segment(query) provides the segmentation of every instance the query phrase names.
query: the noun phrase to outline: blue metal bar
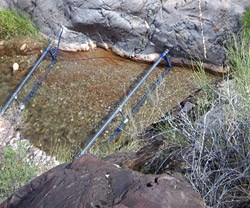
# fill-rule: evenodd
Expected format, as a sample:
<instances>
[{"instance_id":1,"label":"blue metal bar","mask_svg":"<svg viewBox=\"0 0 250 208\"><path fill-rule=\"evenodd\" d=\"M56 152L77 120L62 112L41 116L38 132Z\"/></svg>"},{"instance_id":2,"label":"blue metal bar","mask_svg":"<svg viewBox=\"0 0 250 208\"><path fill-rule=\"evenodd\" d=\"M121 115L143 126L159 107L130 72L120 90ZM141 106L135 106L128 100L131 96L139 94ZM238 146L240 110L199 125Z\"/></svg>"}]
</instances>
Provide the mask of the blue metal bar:
<instances>
[{"instance_id":1,"label":"blue metal bar","mask_svg":"<svg viewBox=\"0 0 250 208\"><path fill-rule=\"evenodd\" d=\"M154 70L164 57L168 54L169 50L167 48L161 55L159 58L149 70L140 81L132 90L126 98L121 102L119 106L113 113L109 118L99 130L87 145L79 155L78 157L79 157L86 153L86 152L97 139L103 132L107 127L112 120L113 120L117 113L119 113L123 107L134 93L135 93L142 84Z\"/></svg>"},{"instance_id":2,"label":"blue metal bar","mask_svg":"<svg viewBox=\"0 0 250 208\"><path fill-rule=\"evenodd\" d=\"M48 67L46 72L44 76L42 76L39 80L33 87L31 91L26 97L23 102L23 108L24 108L32 97L34 97L36 92L41 85L44 80L45 80L47 76L50 72L52 68L56 61L56 59L53 59L53 60Z\"/></svg>"},{"instance_id":3,"label":"blue metal bar","mask_svg":"<svg viewBox=\"0 0 250 208\"><path fill-rule=\"evenodd\" d=\"M46 49L45 51L39 59L32 68L28 74L21 83L16 90L9 99L0 112L0 117L3 115L9 106L13 101L13 100L18 98L17 97L18 94L25 84L27 82L34 72L39 65L47 55L49 52L52 58L52 66L56 60L56 54L59 49L59 45L61 40L61 37L63 32L63 28L61 27L56 36L57 38L58 36L58 41L57 45L54 50L52 50L53 44L55 40L55 38L52 40L51 41L49 45ZM33 91L36 91L39 86L42 84L40 83L39 85L38 82L34 88L32 89L36 89Z\"/></svg>"},{"instance_id":4,"label":"blue metal bar","mask_svg":"<svg viewBox=\"0 0 250 208\"><path fill-rule=\"evenodd\" d=\"M31 77L35 70L46 56L48 54L52 47L52 44L49 44L49 45L45 51L33 67L28 74L21 83L16 90L12 95L10 98L1 110L0 113L0 118L3 115L9 106L13 101L19 92L23 87L25 84L29 79Z\"/></svg>"},{"instance_id":5,"label":"blue metal bar","mask_svg":"<svg viewBox=\"0 0 250 208\"><path fill-rule=\"evenodd\" d=\"M109 138L107 143L109 144L111 142L120 134L123 128L133 115L137 113L142 105L143 105L146 100L150 95L162 81L164 78L168 73L171 70L172 66L170 61L170 57L168 56L166 56L166 62L168 63L168 67L166 69L161 75L158 79L151 87L131 111L131 115L127 116L120 124L115 130L111 136Z\"/></svg>"}]
</instances>

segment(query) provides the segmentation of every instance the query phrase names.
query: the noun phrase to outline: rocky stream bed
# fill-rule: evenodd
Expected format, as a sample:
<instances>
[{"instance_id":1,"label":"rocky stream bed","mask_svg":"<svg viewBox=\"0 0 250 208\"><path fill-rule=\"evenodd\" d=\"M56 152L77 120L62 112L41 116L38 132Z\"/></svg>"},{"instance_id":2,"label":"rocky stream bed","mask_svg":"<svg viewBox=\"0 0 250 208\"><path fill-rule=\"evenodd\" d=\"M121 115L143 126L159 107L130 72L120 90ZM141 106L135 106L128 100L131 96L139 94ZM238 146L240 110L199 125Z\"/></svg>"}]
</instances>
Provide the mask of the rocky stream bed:
<instances>
[{"instance_id":1,"label":"rocky stream bed","mask_svg":"<svg viewBox=\"0 0 250 208\"><path fill-rule=\"evenodd\" d=\"M180 0L127 0L123 1L105 0L101 1L75 0L52 1L48 0L20 0L1 0L0 8L9 9L16 9L28 15L44 35L55 35L59 28L63 28L61 47L64 51L59 51L56 64L35 95L21 112L15 101L4 116L0 118L0 157L4 146L16 147L20 140L27 149L28 156L24 162L31 161L42 171L49 170L18 190L0 206L5 208L10 207L114 207L119 208L138 207L205 207L206 196L213 198L217 177L214 183L209 180L210 188L202 180L202 185L208 191L204 196L193 182L192 186L184 180L182 170L173 171L170 175L167 171L172 164L176 170L183 163L171 161L171 144L163 161L156 171L142 171L148 164L161 162L162 150L166 138L160 134L148 139L144 132L175 106L178 116L197 106L185 99L197 89L197 78L195 70L183 67L193 65L193 60L203 63L206 68L222 74L228 71L225 47L228 41L228 35L240 30L240 18L250 4L248 0L234 0L230 1L212 0L208 1ZM165 48L169 49L174 66L162 83L127 125L111 148L111 155L106 152L102 155L102 147L106 140L116 127L131 111L135 105L166 68L164 62L160 65L121 111L89 152L100 156L108 156L101 159L89 154L76 159L76 152L80 151L127 94L151 66L153 61ZM18 38L11 40L0 40L0 106L1 108L43 52L48 43L43 39L35 39L28 37ZM35 72L18 96L19 102L23 101L34 85L46 72L46 68L50 62L50 57L47 57ZM230 199L236 199L234 194L224 199L235 207L249 207L249 187L243 194L247 199L240 204ZM70 162L58 165L58 153L71 153ZM195 152L197 146L193 146L194 152L190 152L192 163L197 161ZM216 191L213 204L219 202L224 193L220 196ZM249 182L249 178L237 170L243 182ZM190 182L203 175L203 174L192 175ZM226 180L232 180L227 168L226 173ZM236 195L240 192L236 178ZM120 152L125 143L129 147ZM163 166L167 168L162 172L158 172ZM206 156L204 163L210 163ZM226 160L222 157L223 167ZM139 141L134 147L133 141ZM118 143L118 152L114 151ZM218 158L214 156L216 166ZM15 72L12 68L19 68ZM225 185L231 190L231 186Z\"/></svg>"},{"instance_id":2,"label":"rocky stream bed","mask_svg":"<svg viewBox=\"0 0 250 208\"><path fill-rule=\"evenodd\" d=\"M71 52L59 51L57 63L54 65L53 69L37 92L36 96L30 101L24 110L19 112L17 103L13 102L10 108L0 120L0 156L5 145L18 149L19 142L25 145L28 154L27 159L38 168L38 175L60 163L56 160L58 151L79 151L93 134L129 91L150 67L152 63L135 62L118 56L109 51L98 48L88 52ZM193 92L196 88L193 71L185 68L175 67L169 72L167 77L157 90L153 93L132 122L132 126L138 124L137 128L143 129L159 118ZM21 39L17 42L3 41L0 50L0 87L0 104L3 105L25 76L41 54L45 45L37 40L29 41ZM129 102L123 113L126 114L144 94L166 68L165 62L157 68L157 69ZM39 78L44 75L47 66L50 62L50 57L47 57L17 97L22 102ZM196 204L201 208L203 203L198 194L194 192L186 182L180 182L180 185L188 189L193 193L184 196L183 200L187 199L189 204ZM118 116L105 132L103 139L107 138L116 126L124 117ZM120 137L132 137L135 129L128 126ZM10 202L7 201L0 206L9 206L5 203L15 204L20 202L14 195ZM168 180L156 189L161 193L167 183ZM18 63L20 70L13 72L13 63ZM166 204L177 204L171 198ZM132 158L128 166L138 160ZM151 182L148 182L145 187L151 187ZM121 194L126 191L128 187L124 187ZM158 203L152 199L152 206ZM150 153L144 158L153 157ZM169 177L170 187L173 179ZM25 188L19 190L26 194ZM140 196L137 203L142 203ZM105 170L108 163L103 166ZM134 171L128 174L134 175ZM46 177L46 173L40 177ZM103 203L98 201L93 203ZM139 173L138 178L142 176Z\"/></svg>"},{"instance_id":3,"label":"rocky stream bed","mask_svg":"<svg viewBox=\"0 0 250 208\"><path fill-rule=\"evenodd\" d=\"M86 140L88 140L113 110L145 72L150 68L152 64L137 62L122 58L108 51L99 48L86 52L68 52L60 51L58 54L58 59L53 69L37 92L36 96L31 100L23 111L23 125L20 130L22 135L38 147L49 153L53 153L53 148L58 145L65 146L73 151L84 146ZM163 115L171 108L183 100L195 90L194 71L189 69L178 67L174 67L169 73L162 84L141 109L137 116L138 121L147 120L146 125ZM6 101L18 84L41 53L43 46L38 43L25 43L21 41L14 47L8 49L15 52L10 53L5 48L1 54L0 71L1 69L1 106ZM133 106L142 97L145 92L165 69L166 65L163 64L152 74L148 80L135 95L128 104L125 112ZM35 72L32 78L19 95L19 99L22 101L37 80L43 75L47 65L50 61L49 56ZM113 129L122 118L118 115L114 122L105 134L109 135ZM20 68L15 75L12 71L12 66L14 62L19 62ZM26 52L18 50L23 44L27 44ZM127 134L125 132L125 136L132 136ZM153 111L155 115L151 115Z\"/></svg>"}]
</instances>

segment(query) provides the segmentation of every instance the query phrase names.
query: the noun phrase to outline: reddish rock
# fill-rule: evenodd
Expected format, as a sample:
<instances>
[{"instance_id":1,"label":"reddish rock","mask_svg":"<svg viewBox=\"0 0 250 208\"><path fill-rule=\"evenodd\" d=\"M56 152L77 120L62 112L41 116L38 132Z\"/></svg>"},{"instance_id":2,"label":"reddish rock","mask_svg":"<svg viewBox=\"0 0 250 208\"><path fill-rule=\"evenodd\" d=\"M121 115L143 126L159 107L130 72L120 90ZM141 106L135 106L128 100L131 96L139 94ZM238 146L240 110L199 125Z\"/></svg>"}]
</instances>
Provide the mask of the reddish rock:
<instances>
[{"instance_id":1,"label":"reddish rock","mask_svg":"<svg viewBox=\"0 0 250 208\"><path fill-rule=\"evenodd\" d=\"M183 208L203 208L204 204L198 193L197 194L187 182L181 181L166 174L158 175L144 175L129 169L120 168L110 162L106 162L90 155L85 155L69 164L59 165L34 180L29 184L19 190L11 197L0 206L2 208L23 208L27 207L60 208L79 208L84 207L89 208L93 207L98 208L106 208L110 207L121 208Z\"/></svg>"}]
</instances>

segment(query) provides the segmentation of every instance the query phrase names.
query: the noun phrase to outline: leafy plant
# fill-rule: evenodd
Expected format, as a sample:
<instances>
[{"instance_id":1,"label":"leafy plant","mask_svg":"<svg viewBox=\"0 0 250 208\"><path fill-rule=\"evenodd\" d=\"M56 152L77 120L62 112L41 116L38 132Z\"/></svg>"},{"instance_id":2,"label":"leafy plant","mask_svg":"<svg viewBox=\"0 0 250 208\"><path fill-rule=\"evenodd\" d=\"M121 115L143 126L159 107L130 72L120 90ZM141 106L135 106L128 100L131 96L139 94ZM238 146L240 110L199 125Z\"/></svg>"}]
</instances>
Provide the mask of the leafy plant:
<instances>
[{"instance_id":1,"label":"leafy plant","mask_svg":"<svg viewBox=\"0 0 250 208\"><path fill-rule=\"evenodd\" d=\"M241 20L241 25L243 26L246 33L247 37L250 37L250 6L245 12L243 15L243 16Z\"/></svg>"},{"instance_id":2,"label":"leafy plant","mask_svg":"<svg viewBox=\"0 0 250 208\"><path fill-rule=\"evenodd\" d=\"M35 35L39 32L38 31L34 26L28 17L29 16L22 15L16 10L6 10L0 9L0 38L9 38L13 36L21 35L25 35L30 34Z\"/></svg>"},{"instance_id":3,"label":"leafy plant","mask_svg":"<svg viewBox=\"0 0 250 208\"><path fill-rule=\"evenodd\" d=\"M34 166L29 162L26 161L27 157L26 150L26 148L21 142L15 150L13 147L5 147L3 151L3 153L0 159L0 203L2 202L8 197L16 190L20 187L26 184L36 176L36 170Z\"/></svg>"}]
</instances>

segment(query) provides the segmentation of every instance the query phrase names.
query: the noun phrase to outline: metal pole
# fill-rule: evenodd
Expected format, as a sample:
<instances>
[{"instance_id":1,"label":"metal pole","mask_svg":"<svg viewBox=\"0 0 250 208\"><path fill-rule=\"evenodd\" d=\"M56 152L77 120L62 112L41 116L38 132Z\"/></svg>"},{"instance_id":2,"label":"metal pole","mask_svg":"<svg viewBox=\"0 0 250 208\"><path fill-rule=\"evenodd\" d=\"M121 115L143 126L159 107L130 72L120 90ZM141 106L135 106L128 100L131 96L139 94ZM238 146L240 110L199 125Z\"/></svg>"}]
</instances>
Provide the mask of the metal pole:
<instances>
[{"instance_id":1,"label":"metal pole","mask_svg":"<svg viewBox=\"0 0 250 208\"><path fill-rule=\"evenodd\" d=\"M137 90L147 78L153 71L156 67L167 54L168 54L169 50L167 48L161 55L159 58L149 70L140 81L132 90L126 98L121 102L119 106L113 113L110 117L100 129L79 155L78 157L82 156L91 146L103 132L111 121L113 120L117 113L119 113L119 112L130 98Z\"/></svg>"},{"instance_id":2,"label":"metal pole","mask_svg":"<svg viewBox=\"0 0 250 208\"><path fill-rule=\"evenodd\" d=\"M3 115L9 106L17 96L17 95L22 88L32 75L35 70L42 61L46 56L49 52L52 58L53 62L53 64L56 60L56 54L59 49L59 45L61 40L61 37L63 32L63 28L61 27L58 32L56 36L57 38L58 36L58 41L57 45L55 49L51 51L53 44L55 40L55 38L52 40L51 41L49 45L46 49L45 51L33 67L25 78L16 90L12 95L5 105L1 110L0 113L0 117Z\"/></svg>"},{"instance_id":3,"label":"metal pole","mask_svg":"<svg viewBox=\"0 0 250 208\"><path fill-rule=\"evenodd\" d=\"M162 81L164 78L168 73L172 67L171 63L169 58L166 58L166 60L169 66L166 69L161 75L158 79L151 87L131 111L131 115L126 117L115 130L111 136L110 136L108 140L108 144L114 140L117 135L121 132L123 128L130 119L132 115L136 114L140 108L149 96L156 88Z\"/></svg>"},{"instance_id":4,"label":"metal pole","mask_svg":"<svg viewBox=\"0 0 250 208\"><path fill-rule=\"evenodd\" d=\"M34 85L30 93L27 95L22 104L23 104L23 107L25 107L31 98L34 97L36 92L41 85L44 80L45 80L47 76L50 72L52 68L56 61L56 59L53 59L49 66L48 67L46 72L44 76L40 78L38 82Z\"/></svg>"},{"instance_id":5,"label":"metal pole","mask_svg":"<svg viewBox=\"0 0 250 208\"><path fill-rule=\"evenodd\" d=\"M23 87L28 80L31 76L35 70L42 61L46 56L48 54L52 47L52 44L50 44L42 55L33 67L25 78L16 90L12 95L5 105L1 110L0 113L0 118L3 115L9 106L16 97L19 92Z\"/></svg>"}]
</instances>

